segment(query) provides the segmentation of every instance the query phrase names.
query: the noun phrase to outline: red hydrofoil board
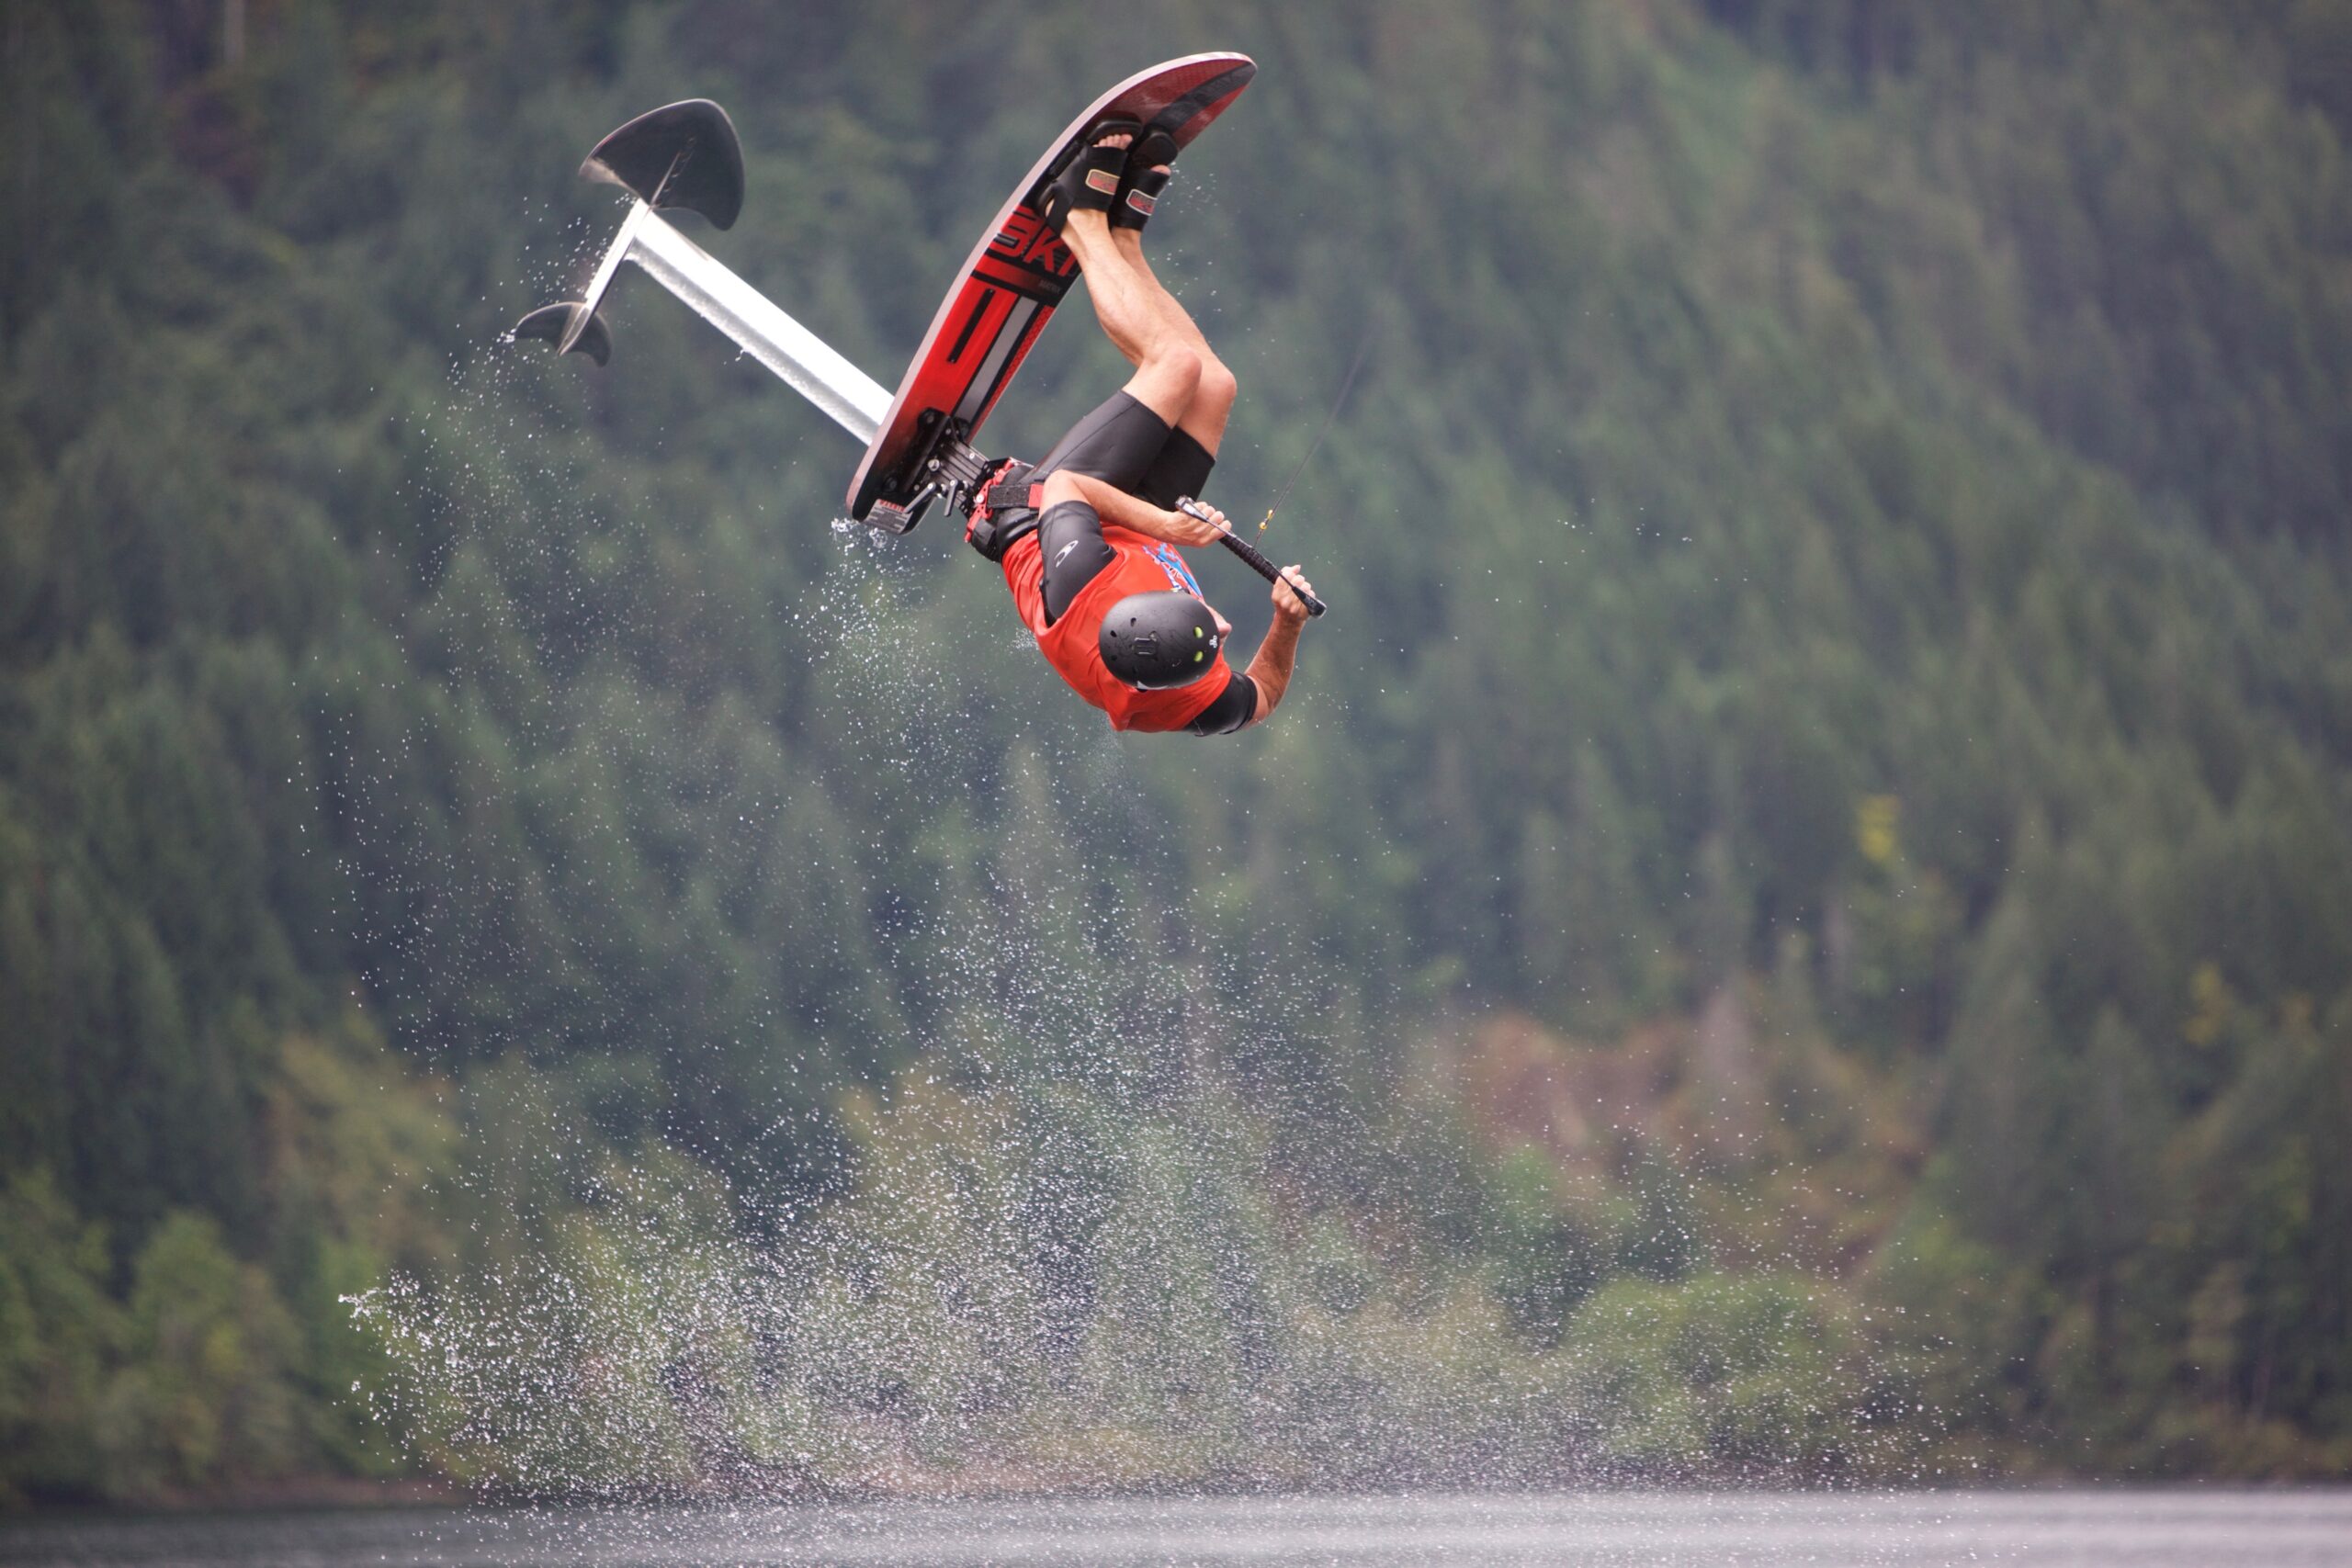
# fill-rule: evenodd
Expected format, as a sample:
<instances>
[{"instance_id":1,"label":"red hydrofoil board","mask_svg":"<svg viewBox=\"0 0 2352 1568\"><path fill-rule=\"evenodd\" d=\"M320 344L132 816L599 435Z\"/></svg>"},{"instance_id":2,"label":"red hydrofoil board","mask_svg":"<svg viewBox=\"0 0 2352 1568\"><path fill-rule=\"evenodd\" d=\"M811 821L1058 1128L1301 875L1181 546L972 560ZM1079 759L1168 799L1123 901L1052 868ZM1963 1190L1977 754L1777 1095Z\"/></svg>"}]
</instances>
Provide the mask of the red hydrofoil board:
<instances>
[{"instance_id":1,"label":"red hydrofoil board","mask_svg":"<svg viewBox=\"0 0 2352 1568\"><path fill-rule=\"evenodd\" d=\"M967 260L933 321L853 481L848 496L851 517L865 522L876 505L905 510L928 483L927 462L948 436L968 442L978 430L1079 275L1076 260L1037 210L1048 177L1107 120L1134 120L1167 133L1182 149L1236 99L1255 75L1255 62L1238 53L1206 53L1164 62L1122 82L1076 118L1026 175Z\"/></svg>"}]
</instances>

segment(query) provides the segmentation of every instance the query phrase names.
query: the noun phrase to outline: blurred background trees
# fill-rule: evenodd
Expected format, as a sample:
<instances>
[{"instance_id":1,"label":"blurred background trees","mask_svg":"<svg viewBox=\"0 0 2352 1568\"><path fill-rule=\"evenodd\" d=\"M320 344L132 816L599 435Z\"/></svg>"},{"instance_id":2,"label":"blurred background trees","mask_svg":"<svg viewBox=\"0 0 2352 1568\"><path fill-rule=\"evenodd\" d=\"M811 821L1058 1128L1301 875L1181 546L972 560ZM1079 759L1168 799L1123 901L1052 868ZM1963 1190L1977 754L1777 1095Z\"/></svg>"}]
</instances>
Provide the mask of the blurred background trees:
<instances>
[{"instance_id":1,"label":"blurred background trees","mask_svg":"<svg viewBox=\"0 0 2352 1568\"><path fill-rule=\"evenodd\" d=\"M125 3L14 6L0 27L7 225L0 263L0 1497L130 1496L496 1456L417 1438L351 1397L387 1374L342 1300L391 1277L451 1281L547 1247L616 1289L641 1265L593 1239L611 1168L684 1157L762 1248L887 1206L866 1103L941 1077L993 1115L1080 1094L1034 1235L971 1246L1040 1293L1040 1388L1174 1352L1095 1338L1136 1280L1227 1277L1167 1321L1224 1378L1313 1391L1214 1451L1141 1448L1136 1473L1351 1473L1346 1411L1417 1410L1382 1465L1499 1451L1445 1389L1510 1387L1524 1475L1590 1466L2340 1474L2352 1461L2352 291L2342 6L1713 4L1198 8L1109 28L1080 6L417 6ZM609 374L494 345L514 316L574 284L611 225L610 193L569 179L582 148L634 112L700 93L734 113L752 166L745 220L712 248L888 383L1007 178L1096 86L1156 58L1217 46L1257 56L1258 85L1187 162L1156 251L1244 383L1218 492L1238 517L1290 471L1367 333L1364 377L1268 544L1334 598L1283 725L1216 747L1110 739L1017 646L996 583L936 525L897 545L828 530L852 456L837 434L642 281L618 294ZM991 448L1036 453L1117 374L1075 321L1041 347ZM932 1395L811 1387L765 1463L835 1417ZM1067 1402L948 1388L1045 1415L998 1440L1034 1453ZM1266 614L1251 580L1208 566L1246 641ZM1222 1266L1146 1245L1184 1213ZM1088 955L1096 984L1042 981L1046 953ZM908 1160L952 1157L950 1112Z\"/></svg>"}]
</instances>

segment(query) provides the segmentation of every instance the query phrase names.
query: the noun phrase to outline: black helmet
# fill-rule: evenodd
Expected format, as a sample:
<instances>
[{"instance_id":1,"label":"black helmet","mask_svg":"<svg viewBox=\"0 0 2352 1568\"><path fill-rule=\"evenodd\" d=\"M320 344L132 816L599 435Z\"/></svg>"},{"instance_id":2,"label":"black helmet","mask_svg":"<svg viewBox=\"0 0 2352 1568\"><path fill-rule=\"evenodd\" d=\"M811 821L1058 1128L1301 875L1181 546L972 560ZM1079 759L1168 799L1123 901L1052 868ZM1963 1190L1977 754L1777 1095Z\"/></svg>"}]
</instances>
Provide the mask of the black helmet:
<instances>
[{"instance_id":1,"label":"black helmet","mask_svg":"<svg viewBox=\"0 0 2352 1568\"><path fill-rule=\"evenodd\" d=\"M1104 617L1099 634L1100 653L1106 667L1120 682L1145 690L1176 688L1189 683L1209 671L1222 640L1213 614L1204 601L1188 592L1167 591L1131 594L1117 602Z\"/></svg>"}]
</instances>

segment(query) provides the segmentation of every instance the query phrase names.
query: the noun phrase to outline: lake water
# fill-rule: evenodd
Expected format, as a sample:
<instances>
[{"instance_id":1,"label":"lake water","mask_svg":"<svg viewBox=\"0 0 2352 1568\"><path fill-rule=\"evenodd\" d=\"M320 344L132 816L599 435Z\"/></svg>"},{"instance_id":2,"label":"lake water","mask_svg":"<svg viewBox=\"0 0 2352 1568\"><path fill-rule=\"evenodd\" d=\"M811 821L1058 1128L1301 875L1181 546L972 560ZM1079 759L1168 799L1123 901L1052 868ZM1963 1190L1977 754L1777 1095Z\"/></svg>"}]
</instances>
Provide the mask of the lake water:
<instances>
[{"instance_id":1,"label":"lake water","mask_svg":"<svg viewBox=\"0 0 2352 1568\"><path fill-rule=\"evenodd\" d=\"M319 1568L382 1564L440 1568L586 1564L615 1568L766 1564L963 1568L1019 1563L1115 1568L1237 1564L1265 1568L1425 1564L1648 1568L1652 1565L1919 1565L2006 1563L2160 1568L2352 1566L2352 1491L2184 1489L1913 1494L1611 1493L1537 1496L1272 1497L819 1506L729 1510L410 1510L0 1522L0 1564L159 1565Z\"/></svg>"}]
</instances>

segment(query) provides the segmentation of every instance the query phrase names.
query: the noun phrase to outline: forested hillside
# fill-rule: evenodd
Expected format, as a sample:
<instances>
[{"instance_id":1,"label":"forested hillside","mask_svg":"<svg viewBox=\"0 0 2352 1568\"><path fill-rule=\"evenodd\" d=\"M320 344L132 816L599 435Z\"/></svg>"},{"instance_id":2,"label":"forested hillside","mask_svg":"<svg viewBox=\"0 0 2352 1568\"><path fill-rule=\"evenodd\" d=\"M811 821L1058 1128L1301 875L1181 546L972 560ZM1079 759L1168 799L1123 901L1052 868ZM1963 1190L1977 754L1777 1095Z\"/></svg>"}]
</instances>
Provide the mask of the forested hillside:
<instances>
[{"instance_id":1,"label":"forested hillside","mask_svg":"<svg viewBox=\"0 0 2352 1568\"><path fill-rule=\"evenodd\" d=\"M1942 5L1831 0L1190 7L1139 17L1074 6L25 3L0 19L0 1500L212 1495L303 1478L420 1473L586 1488L1641 1476L2344 1475L2352 1465L2352 8L2327 1ZM1212 47L1252 53L1257 84L1184 160L1149 243L1243 385L1215 498L1251 519L1304 455L1361 344L1362 378L1264 543L1327 593L1281 720L1230 741L1111 736L1019 640L1000 579L936 519L898 542L833 525L854 446L643 277L623 281L608 370L497 341L523 311L577 287L619 210L571 171L606 129L688 95L728 106L751 168L743 220L696 239L888 385L1005 186L1092 93L1150 61ZM989 427L990 449L1036 456L1121 369L1074 308ZM1202 572L1250 645L1268 612L1257 580L1218 559Z\"/></svg>"}]
</instances>

